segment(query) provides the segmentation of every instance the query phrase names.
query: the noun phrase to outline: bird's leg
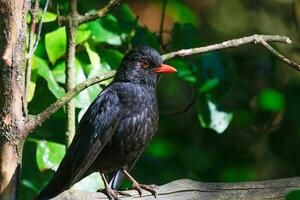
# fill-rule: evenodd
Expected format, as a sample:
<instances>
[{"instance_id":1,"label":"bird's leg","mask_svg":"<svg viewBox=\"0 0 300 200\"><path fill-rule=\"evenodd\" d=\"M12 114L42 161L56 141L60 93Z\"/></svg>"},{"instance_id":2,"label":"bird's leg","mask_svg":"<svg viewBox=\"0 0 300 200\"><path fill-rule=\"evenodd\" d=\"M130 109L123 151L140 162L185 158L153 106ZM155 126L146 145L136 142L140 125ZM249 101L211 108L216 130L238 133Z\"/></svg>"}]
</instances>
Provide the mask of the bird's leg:
<instances>
[{"instance_id":1,"label":"bird's leg","mask_svg":"<svg viewBox=\"0 0 300 200\"><path fill-rule=\"evenodd\" d=\"M105 191L100 191L103 192L107 195L107 196L109 199L110 200L119 200L118 192L112 189L111 188L108 183L104 174L103 173L99 173L101 174L101 177L105 187Z\"/></svg>"},{"instance_id":2,"label":"bird's leg","mask_svg":"<svg viewBox=\"0 0 300 200\"><path fill-rule=\"evenodd\" d=\"M127 196L131 196L131 195L125 192L114 190L110 187L108 183L104 174L102 173L100 173L102 179L105 186L105 190L98 190L98 191L106 194L110 200L119 200L119 195Z\"/></svg>"},{"instance_id":3,"label":"bird's leg","mask_svg":"<svg viewBox=\"0 0 300 200\"><path fill-rule=\"evenodd\" d=\"M157 192L156 194L155 188L159 187L156 185L146 185L138 183L127 171L123 169L122 172L123 170L123 172L132 183L132 189L138 190L137 191L141 197L142 195L142 189L143 189L149 192L156 198Z\"/></svg>"}]
</instances>

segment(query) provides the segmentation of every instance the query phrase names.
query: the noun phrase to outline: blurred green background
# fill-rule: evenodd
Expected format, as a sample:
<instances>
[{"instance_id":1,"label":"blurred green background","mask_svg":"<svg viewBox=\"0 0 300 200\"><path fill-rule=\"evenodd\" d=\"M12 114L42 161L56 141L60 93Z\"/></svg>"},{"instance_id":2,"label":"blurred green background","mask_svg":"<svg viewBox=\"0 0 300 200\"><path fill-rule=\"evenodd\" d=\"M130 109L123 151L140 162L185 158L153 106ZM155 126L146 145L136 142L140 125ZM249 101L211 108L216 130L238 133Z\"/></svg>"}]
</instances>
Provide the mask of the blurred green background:
<instances>
[{"instance_id":1,"label":"blurred green background","mask_svg":"<svg viewBox=\"0 0 300 200\"><path fill-rule=\"evenodd\" d=\"M299 121L300 105L300 74L276 58L261 46L253 44L231 49L177 59L173 59L167 62L178 69L177 74L163 76L158 87L158 96L161 115L159 131L137 163L132 173L141 183L153 183L160 185L176 179L186 178L202 181L225 182L261 180L300 176L300 125ZM290 0L185 0L167 0L163 28L160 32L163 1L140 1L128 0L115 7L107 16L80 26L77 33L76 62L76 82L79 83L90 77L104 73L117 67L125 53L134 46L149 45L164 53L181 49L207 45L254 34L275 34L289 36L294 43L290 45L272 43L271 45L289 58L300 63L299 29L300 17L300 2ZM66 42L65 29L59 26L57 19L57 7L63 16L68 12L68 0L52 0L46 14L40 42L34 56L30 87L29 112L36 115L65 93L65 58ZM19 199L32 199L49 180L65 152L64 141L66 119L65 110L61 109L40 127L35 130L26 141L24 150L22 175ZM108 81L85 90L76 97L76 111L79 118ZM79 13L95 13L95 8L101 8L107 1L78 0ZM101 186L100 180L88 184L96 188Z\"/></svg>"}]
</instances>

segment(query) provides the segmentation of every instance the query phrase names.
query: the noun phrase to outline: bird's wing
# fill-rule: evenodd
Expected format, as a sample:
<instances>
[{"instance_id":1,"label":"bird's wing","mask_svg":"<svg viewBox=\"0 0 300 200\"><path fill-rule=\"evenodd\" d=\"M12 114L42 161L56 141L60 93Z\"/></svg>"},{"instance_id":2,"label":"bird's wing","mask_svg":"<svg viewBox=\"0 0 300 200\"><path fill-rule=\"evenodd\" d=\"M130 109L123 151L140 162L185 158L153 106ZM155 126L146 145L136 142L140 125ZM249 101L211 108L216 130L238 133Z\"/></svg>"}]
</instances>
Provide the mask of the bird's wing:
<instances>
[{"instance_id":1,"label":"bird's wing","mask_svg":"<svg viewBox=\"0 0 300 200\"><path fill-rule=\"evenodd\" d=\"M98 97L89 108L83 117L79 125L76 136L69 149L70 154L72 162L71 170L72 184L76 183L82 176L90 166L97 157L107 142L112 136L117 126L121 116L120 102L117 94L113 90L108 90L98 96Z\"/></svg>"},{"instance_id":2,"label":"bird's wing","mask_svg":"<svg viewBox=\"0 0 300 200\"><path fill-rule=\"evenodd\" d=\"M112 90L107 89L98 96L88 109L82 118L74 138L56 172L49 183L41 192L36 199L48 199L57 195L63 191L69 188L74 184L81 179L86 171L97 157L107 142L112 136L116 128L121 117L121 105L117 94Z\"/></svg>"},{"instance_id":3,"label":"bird's wing","mask_svg":"<svg viewBox=\"0 0 300 200\"><path fill-rule=\"evenodd\" d=\"M106 90L98 96L94 102L90 106L82 118L80 122L75 136L67 152L56 173L58 177L60 173L61 174L66 173L68 174L67 180L70 186L74 184L81 179L83 175L97 157L107 142L113 134L117 126L121 116L120 102L118 96L114 91L110 90Z\"/></svg>"}]
</instances>

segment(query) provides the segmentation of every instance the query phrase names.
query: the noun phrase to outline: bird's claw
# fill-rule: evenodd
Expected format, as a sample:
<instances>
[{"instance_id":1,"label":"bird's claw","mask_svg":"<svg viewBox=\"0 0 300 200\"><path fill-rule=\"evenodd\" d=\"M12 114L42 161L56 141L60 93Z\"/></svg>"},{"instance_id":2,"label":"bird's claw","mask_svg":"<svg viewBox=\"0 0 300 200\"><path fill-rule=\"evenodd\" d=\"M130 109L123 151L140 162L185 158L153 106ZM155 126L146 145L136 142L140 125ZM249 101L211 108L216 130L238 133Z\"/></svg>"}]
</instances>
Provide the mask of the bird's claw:
<instances>
[{"instance_id":1,"label":"bird's claw","mask_svg":"<svg viewBox=\"0 0 300 200\"><path fill-rule=\"evenodd\" d=\"M129 197L132 196L128 193L121 191L114 190L109 188L105 189L103 189L96 191L99 192L104 193L108 198L110 200L120 200L119 195L120 197L120 195Z\"/></svg>"},{"instance_id":2,"label":"bird's claw","mask_svg":"<svg viewBox=\"0 0 300 200\"><path fill-rule=\"evenodd\" d=\"M158 188L158 186L153 184L151 185L140 184L137 182L133 182L132 189L136 190L139 194L141 197L142 195L142 189L143 189L149 192L156 198L157 194L156 190L154 189L157 188Z\"/></svg>"}]
</instances>

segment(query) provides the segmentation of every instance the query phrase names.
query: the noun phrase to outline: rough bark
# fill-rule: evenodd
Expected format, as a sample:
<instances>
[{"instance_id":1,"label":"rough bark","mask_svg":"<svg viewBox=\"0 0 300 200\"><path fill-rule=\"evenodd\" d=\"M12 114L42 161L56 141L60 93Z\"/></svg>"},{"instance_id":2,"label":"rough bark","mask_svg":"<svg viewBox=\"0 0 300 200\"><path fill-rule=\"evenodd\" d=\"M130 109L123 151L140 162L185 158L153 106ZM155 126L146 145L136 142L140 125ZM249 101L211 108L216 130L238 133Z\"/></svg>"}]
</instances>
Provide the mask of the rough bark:
<instances>
[{"instance_id":1,"label":"rough bark","mask_svg":"<svg viewBox=\"0 0 300 200\"><path fill-rule=\"evenodd\" d=\"M132 197L125 197L120 199L124 200L139 199L148 200L152 199L167 200L234 200L262 200L266 199L279 200L284 200L285 194L292 190L300 187L300 178L296 177L292 178L267 181L233 183L205 183L186 179L178 180L168 183L159 187L157 191L158 193L157 198L154 198L148 191L143 191L143 195L142 198L138 195L136 191L127 191ZM69 189L52 200L91 200L95 199L99 200L102 199L104 200L108 198L102 193L88 192Z\"/></svg>"},{"instance_id":2,"label":"rough bark","mask_svg":"<svg viewBox=\"0 0 300 200\"><path fill-rule=\"evenodd\" d=\"M12 1L0 0L0 72L0 199L16 199L17 195L18 176L21 164L21 158L23 143L25 135L23 130L24 124L23 91L24 87L23 81L24 79L24 54L26 27L26 22L25 17L29 7L29 1L19 0Z\"/></svg>"}]
</instances>

